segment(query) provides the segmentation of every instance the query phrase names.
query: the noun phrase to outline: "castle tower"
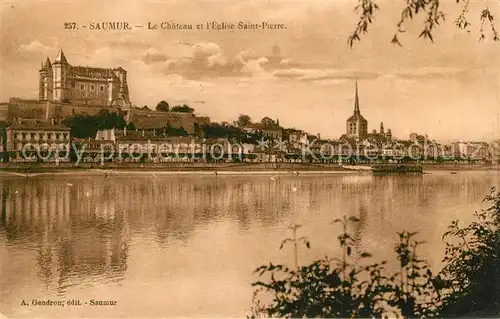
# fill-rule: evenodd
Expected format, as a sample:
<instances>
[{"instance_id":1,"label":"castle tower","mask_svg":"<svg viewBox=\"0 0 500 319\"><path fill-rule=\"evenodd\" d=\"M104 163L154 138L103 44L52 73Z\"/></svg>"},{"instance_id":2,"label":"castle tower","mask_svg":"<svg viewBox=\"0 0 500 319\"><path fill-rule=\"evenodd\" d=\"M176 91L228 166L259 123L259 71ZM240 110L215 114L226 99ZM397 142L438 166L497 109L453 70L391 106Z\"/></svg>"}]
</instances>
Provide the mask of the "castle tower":
<instances>
[{"instance_id":1,"label":"castle tower","mask_svg":"<svg viewBox=\"0 0 500 319\"><path fill-rule=\"evenodd\" d=\"M45 100L52 100L53 98L53 72L51 63L48 57L47 58L45 63L45 67L47 71L45 83L44 88L44 92Z\"/></svg>"},{"instance_id":2,"label":"castle tower","mask_svg":"<svg viewBox=\"0 0 500 319\"><path fill-rule=\"evenodd\" d=\"M392 141L392 134L391 129L388 129L387 134L386 132L386 137L388 141Z\"/></svg>"},{"instance_id":3,"label":"castle tower","mask_svg":"<svg viewBox=\"0 0 500 319\"><path fill-rule=\"evenodd\" d=\"M45 83L47 72L47 71L44 67L44 63L42 60L41 65L41 67L39 71L39 100L45 100Z\"/></svg>"},{"instance_id":4,"label":"castle tower","mask_svg":"<svg viewBox=\"0 0 500 319\"><path fill-rule=\"evenodd\" d=\"M53 71L53 100L63 101L67 99L68 82L67 79L68 75L69 65L63 52L61 48L56 58L52 67Z\"/></svg>"},{"instance_id":5,"label":"castle tower","mask_svg":"<svg viewBox=\"0 0 500 319\"><path fill-rule=\"evenodd\" d=\"M41 68L39 72L39 100L52 100L52 92L53 84L52 82L53 74L52 66L49 58L47 57L46 61L42 63Z\"/></svg>"},{"instance_id":6,"label":"castle tower","mask_svg":"<svg viewBox=\"0 0 500 319\"><path fill-rule=\"evenodd\" d=\"M129 105L130 103L128 87L127 80L127 72L121 67L118 68L114 70L119 80L120 85L118 89L118 99L123 101L124 105Z\"/></svg>"},{"instance_id":7,"label":"castle tower","mask_svg":"<svg viewBox=\"0 0 500 319\"><path fill-rule=\"evenodd\" d=\"M347 136L352 138L361 139L365 138L367 135L368 121L361 115L360 111L358 91L358 86L356 80L355 87L355 92L354 111L352 116L347 119L346 124L346 130Z\"/></svg>"}]
</instances>

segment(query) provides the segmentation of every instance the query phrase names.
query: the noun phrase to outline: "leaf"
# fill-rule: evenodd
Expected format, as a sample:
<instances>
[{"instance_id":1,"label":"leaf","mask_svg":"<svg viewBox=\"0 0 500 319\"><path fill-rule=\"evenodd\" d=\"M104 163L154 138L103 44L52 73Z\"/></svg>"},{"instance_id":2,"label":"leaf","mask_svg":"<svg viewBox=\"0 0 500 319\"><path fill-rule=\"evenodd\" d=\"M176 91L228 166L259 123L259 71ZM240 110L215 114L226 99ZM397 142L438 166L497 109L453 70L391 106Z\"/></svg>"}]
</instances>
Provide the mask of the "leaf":
<instances>
[{"instance_id":1,"label":"leaf","mask_svg":"<svg viewBox=\"0 0 500 319\"><path fill-rule=\"evenodd\" d=\"M360 218L359 220L358 218L354 216L350 216L348 220L354 222L360 222Z\"/></svg>"},{"instance_id":2,"label":"leaf","mask_svg":"<svg viewBox=\"0 0 500 319\"><path fill-rule=\"evenodd\" d=\"M287 242L289 242L293 241L292 239L288 238L284 240L283 240L280 246L280 250L282 249Z\"/></svg>"},{"instance_id":3,"label":"leaf","mask_svg":"<svg viewBox=\"0 0 500 319\"><path fill-rule=\"evenodd\" d=\"M402 45L399 41L396 34L395 34L391 41L392 44L396 44L401 47L402 47Z\"/></svg>"},{"instance_id":4,"label":"leaf","mask_svg":"<svg viewBox=\"0 0 500 319\"><path fill-rule=\"evenodd\" d=\"M433 41L434 43L433 38L431 32L428 32L428 36L432 43Z\"/></svg>"}]
</instances>

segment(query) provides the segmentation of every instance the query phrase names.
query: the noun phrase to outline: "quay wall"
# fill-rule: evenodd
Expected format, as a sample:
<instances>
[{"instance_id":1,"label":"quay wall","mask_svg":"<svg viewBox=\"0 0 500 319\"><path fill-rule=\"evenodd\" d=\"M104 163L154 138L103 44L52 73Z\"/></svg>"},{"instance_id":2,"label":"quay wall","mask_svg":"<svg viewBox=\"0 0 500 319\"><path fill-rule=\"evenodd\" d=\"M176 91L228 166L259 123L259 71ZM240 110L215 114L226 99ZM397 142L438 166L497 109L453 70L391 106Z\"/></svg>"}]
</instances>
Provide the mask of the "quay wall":
<instances>
[{"instance_id":1,"label":"quay wall","mask_svg":"<svg viewBox=\"0 0 500 319\"><path fill-rule=\"evenodd\" d=\"M290 172L311 171L342 171L356 173L371 173L371 171L346 169L340 165L331 163L327 164L285 163L254 163L250 162L230 163L183 162L168 162L164 163L105 163L102 165L99 163L80 163L76 165L72 163L0 163L0 171L24 172L28 169L30 171L55 171L68 170L73 171L77 170L100 169L104 170L163 171L222 171L226 170L231 171L286 171ZM424 172L429 171L500 171L500 165L437 165L423 165Z\"/></svg>"}]
</instances>

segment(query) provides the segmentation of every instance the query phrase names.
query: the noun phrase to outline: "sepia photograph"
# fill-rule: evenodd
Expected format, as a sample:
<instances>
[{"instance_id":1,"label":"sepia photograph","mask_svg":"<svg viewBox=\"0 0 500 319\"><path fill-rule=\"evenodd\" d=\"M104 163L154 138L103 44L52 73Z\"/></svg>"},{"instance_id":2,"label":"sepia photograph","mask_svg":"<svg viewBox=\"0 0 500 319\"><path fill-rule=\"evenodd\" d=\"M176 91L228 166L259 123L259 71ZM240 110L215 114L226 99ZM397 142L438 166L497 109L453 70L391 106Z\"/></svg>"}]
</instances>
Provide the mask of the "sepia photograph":
<instances>
[{"instance_id":1,"label":"sepia photograph","mask_svg":"<svg viewBox=\"0 0 500 319\"><path fill-rule=\"evenodd\" d=\"M2 0L0 10L0 319L29 318L452 318L500 318L500 24L500 1L496 0L120 0Z\"/></svg>"}]
</instances>

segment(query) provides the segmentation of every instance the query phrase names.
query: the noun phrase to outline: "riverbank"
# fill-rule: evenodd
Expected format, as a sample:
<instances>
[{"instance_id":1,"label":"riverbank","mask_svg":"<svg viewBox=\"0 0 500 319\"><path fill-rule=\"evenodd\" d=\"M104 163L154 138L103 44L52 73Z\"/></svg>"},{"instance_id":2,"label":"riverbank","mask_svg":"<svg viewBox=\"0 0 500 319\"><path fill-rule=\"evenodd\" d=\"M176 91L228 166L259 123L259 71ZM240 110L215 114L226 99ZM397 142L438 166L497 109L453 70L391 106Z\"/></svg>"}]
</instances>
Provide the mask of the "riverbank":
<instances>
[{"instance_id":1,"label":"riverbank","mask_svg":"<svg viewBox=\"0 0 500 319\"><path fill-rule=\"evenodd\" d=\"M435 170L444 171L500 171L500 165L479 165L457 164L423 164L422 166L424 171L431 171Z\"/></svg>"},{"instance_id":2,"label":"riverbank","mask_svg":"<svg viewBox=\"0 0 500 319\"><path fill-rule=\"evenodd\" d=\"M44 174L53 174L64 175L69 174L104 175L135 174L147 172L157 174L172 174L176 175L187 174L223 175L242 174L289 175L322 174L371 174L371 170L366 170L367 165L359 165L359 171L356 165L351 165L347 168L341 165L328 163L324 164L294 163L153 163L112 163L101 165L97 163L87 163L76 165L69 163L61 163L57 165L52 163L43 164L33 163L0 163L0 175L29 176ZM500 166L494 165L437 164L422 164L424 173L431 171L448 171L452 172L467 171L500 171Z\"/></svg>"},{"instance_id":3,"label":"riverbank","mask_svg":"<svg viewBox=\"0 0 500 319\"><path fill-rule=\"evenodd\" d=\"M12 164L1 166L0 175L24 176L25 177L54 174L61 175L73 174L96 175L107 175L140 174L183 175L189 174L206 175L242 175L246 174L259 175L277 175L322 174L359 174L358 171L345 169L338 165L330 166L322 166L313 164L271 163L169 163L153 164L125 163L123 164L115 164L99 165L85 164L81 165L63 164L58 165L50 164L38 164L34 165Z\"/></svg>"}]
</instances>

